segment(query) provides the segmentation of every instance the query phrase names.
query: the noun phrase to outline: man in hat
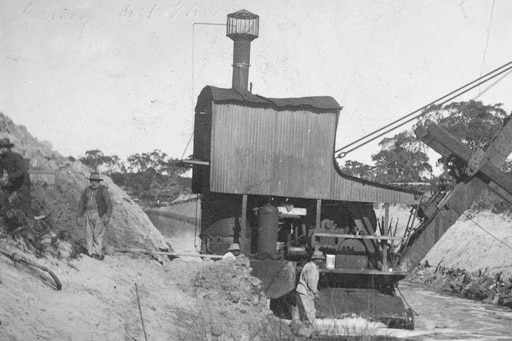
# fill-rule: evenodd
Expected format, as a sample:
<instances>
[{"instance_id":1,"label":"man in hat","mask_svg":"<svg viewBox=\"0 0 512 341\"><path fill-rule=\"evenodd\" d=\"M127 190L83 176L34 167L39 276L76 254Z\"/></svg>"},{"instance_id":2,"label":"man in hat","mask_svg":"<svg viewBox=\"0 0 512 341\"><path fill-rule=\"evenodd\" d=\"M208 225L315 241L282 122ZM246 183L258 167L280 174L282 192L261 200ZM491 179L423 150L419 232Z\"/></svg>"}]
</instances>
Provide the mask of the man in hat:
<instances>
[{"instance_id":1,"label":"man in hat","mask_svg":"<svg viewBox=\"0 0 512 341\"><path fill-rule=\"evenodd\" d=\"M77 219L77 223L79 226L85 217L86 237L87 249L89 256L101 260L105 259L102 249L103 237L112 213L112 205L108 191L105 186L100 186L101 179L99 173L93 172L88 179L91 184L83 190L78 206Z\"/></svg>"},{"instance_id":2,"label":"man in hat","mask_svg":"<svg viewBox=\"0 0 512 341\"><path fill-rule=\"evenodd\" d=\"M232 243L228 249L228 252L223 256L222 260L235 260L236 258L240 253L240 247L238 243Z\"/></svg>"},{"instance_id":3,"label":"man in hat","mask_svg":"<svg viewBox=\"0 0 512 341\"><path fill-rule=\"evenodd\" d=\"M325 257L321 251L314 251L310 261L306 263L301 272L299 282L296 289L301 303L304 309L305 314L309 324L313 327L316 317L316 310L314 302L314 298L319 296L317 285L318 287L319 275L319 266L325 258Z\"/></svg>"},{"instance_id":4,"label":"man in hat","mask_svg":"<svg viewBox=\"0 0 512 341\"><path fill-rule=\"evenodd\" d=\"M8 198L9 202L13 202L17 198L20 202L19 206L26 215L28 217L33 218L31 206L30 185L30 179L28 169L28 164L21 155L11 150L14 145L8 138L0 139L0 185L2 192L4 192Z\"/></svg>"}]
</instances>

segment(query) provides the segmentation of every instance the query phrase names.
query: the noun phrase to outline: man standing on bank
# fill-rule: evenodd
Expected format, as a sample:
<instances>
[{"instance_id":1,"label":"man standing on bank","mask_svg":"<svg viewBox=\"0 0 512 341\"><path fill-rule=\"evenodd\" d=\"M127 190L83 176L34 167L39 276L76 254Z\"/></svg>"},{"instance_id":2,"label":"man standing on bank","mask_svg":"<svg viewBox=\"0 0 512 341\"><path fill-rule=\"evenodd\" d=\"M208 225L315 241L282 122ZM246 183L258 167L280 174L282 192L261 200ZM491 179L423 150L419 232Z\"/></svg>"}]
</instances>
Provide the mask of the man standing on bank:
<instances>
[{"instance_id":1,"label":"man standing on bank","mask_svg":"<svg viewBox=\"0 0 512 341\"><path fill-rule=\"evenodd\" d=\"M8 138L0 139L0 185L2 192L6 193L9 199L9 203L16 196L19 200L21 209L29 219L33 218L31 206L30 179L27 164L21 155L11 150L14 145Z\"/></svg>"},{"instance_id":2,"label":"man standing on bank","mask_svg":"<svg viewBox=\"0 0 512 341\"><path fill-rule=\"evenodd\" d=\"M89 256L101 260L105 259L102 250L103 238L112 213L112 205L108 191L105 186L99 186L102 180L97 172L93 172L88 179L90 181L90 185L84 189L80 198L77 215L77 223L79 226L85 217L86 239L87 249Z\"/></svg>"},{"instance_id":3,"label":"man standing on bank","mask_svg":"<svg viewBox=\"0 0 512 341\"><path fill-rule=\"evenodd\" d=\"M316 319L316 310L314 302L314 298L319 296L318 290L319 272L319 266L325 258L325 257L321 251L314 251L312 256L310 262L306 263L301 273L298 285L296 290L305 312L309 324L313 326Z\"/></svg>"}]
</instances>

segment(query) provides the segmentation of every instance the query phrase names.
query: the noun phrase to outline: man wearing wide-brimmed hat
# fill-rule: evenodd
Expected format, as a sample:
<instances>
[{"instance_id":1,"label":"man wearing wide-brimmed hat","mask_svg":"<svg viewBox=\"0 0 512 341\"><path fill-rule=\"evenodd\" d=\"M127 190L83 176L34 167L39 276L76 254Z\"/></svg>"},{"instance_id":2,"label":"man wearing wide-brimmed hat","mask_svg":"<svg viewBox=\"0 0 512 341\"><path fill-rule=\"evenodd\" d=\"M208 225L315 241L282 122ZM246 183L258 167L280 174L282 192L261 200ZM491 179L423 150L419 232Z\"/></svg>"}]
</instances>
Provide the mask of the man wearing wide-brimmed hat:
<instances>
[{"instance_id":1,"label":"man wearing wide-brimmed hat","mask_svg":"<svg viewBox=\"0 0 512 341\"><path fill-rule=\"evenodd\" d=\"M112 213L112 205L108 191L106 187L99 185L102 180L98 172L93 172L88 179L91 184L83 190L78 206L77 215L77 223L79 226L85 217L86 237L87 249L89 256L100 260L104 260L104 254L102 250L104 234Z\"/></svg>"},{"instance_id":2,"label":"man wearing wide-brimmed hat","mask_svg":"<svg viewBox=\"0 0 512 341\"><path fill-rule=\"evenodd\" d=\"M226 253L223 257L222 260L236 260L236 258L239 254L240 256L240 247L238 243L232 243L229 247Z\"/></svg>"},{"instance_id":3,"label":"man wearing wide-brimmed hat","mask_svg":"<svg viewBox=\"0 0 512 341\"><path fill-rule=\"evenodd\" d=\"M309 324L313 327L316 317L316 310L314 302L315 297L318 297L319 266L325 258L323 252L319 251L313 251L310 262L306 263L301 272L299 282L296 289L307 319Z\"/></svg>"},{"instance_id":4,"label":"man wearing wide-brimmed hat","mask_svg":"<svg viewBox=\"0 0 512 341\"><path fill-rule=\"evenodd\" d=\"M0 141L0 186L2 190L8 197L10 202L15 196L19 201L20 209L25 213L28 218L33 218L31 206L30 185L30 179L28 169L28 165L20 154L12 151L11 148L15 145L7 138L2 138Z\"/></svg>"}]
</instances>

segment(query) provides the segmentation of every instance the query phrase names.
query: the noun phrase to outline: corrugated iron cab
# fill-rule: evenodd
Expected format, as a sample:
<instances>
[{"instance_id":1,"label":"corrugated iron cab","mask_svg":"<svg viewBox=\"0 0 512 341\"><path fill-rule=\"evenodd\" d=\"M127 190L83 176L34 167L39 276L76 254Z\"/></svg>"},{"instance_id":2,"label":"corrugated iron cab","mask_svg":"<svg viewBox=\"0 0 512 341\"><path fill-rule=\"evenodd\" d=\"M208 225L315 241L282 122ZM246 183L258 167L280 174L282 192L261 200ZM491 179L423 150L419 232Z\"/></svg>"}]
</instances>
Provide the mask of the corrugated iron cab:
<instances>
[{"instance_id":1,"label":"corrugated iron cab","mask_svg":"<svg viewBox=\"0 0 512 341\"><path fill-rule=\"evenodd\" d=\"M319 315L332 316L332 291L341 286L354 288L364 302L368 290L378 289L382 296L378 311L368 305L336 306L337 313L354 312L384 320L390 325L412 326L412 318L400 299L394 296L394 286L406 274L388 269L387 242L395 237L376 234L377 220L372 206L376 203L396 203L415 204L419 193L358 179L342 173L334 160L335 138L341 106L331 97L267 98L244 91L207 86L200 93L195 111L193 166L193 192L202 194L202 207L201 230L202 252L222 254L231 242L239 242L243 253L251 256L254 273L263 280L267 295L281 309L295 287L295 280L293 276L314 249L320 250L336 261L327 268L322 268L322 285L330 290L328 294L322 295L318 304ZM336 296L342 299L347 291L342 289Z\"/></svg>"}]
</instances>

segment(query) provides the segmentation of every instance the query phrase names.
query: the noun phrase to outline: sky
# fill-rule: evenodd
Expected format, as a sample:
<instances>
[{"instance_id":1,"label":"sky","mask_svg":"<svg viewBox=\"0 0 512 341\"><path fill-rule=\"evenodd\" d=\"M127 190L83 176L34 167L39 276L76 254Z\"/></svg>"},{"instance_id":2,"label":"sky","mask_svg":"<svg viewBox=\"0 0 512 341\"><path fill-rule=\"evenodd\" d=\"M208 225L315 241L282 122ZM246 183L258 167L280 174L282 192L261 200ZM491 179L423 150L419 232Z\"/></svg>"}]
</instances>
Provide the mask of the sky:
<instances>
[{"instance_id":1,"label":"sky","mask_svg":"<svg viewBox=\"0 0 512 341\"><path fill-rule=\"evenodd\" d=\"M40 140L52 142L53 148L63 155L81 156L88 150L99 149L107 155L127 156L158 149L177 159L190 155L195 101L204 85L231 88L233 43L225 34L225 26L211 24L225 24L227 14L244 9L261 16L259 37L252 42L249 78L254 93L267 97L333 96L342 107L335 145L341 147L419 108L470 81L512 60L512 36L511 31L512 1L504 0L349 0L262 0L258 1L126 0L0 0L0 110ZM512 108L512 75L500 81L478 98L478 88L457 100L479 99L488 104L502 103L509 114ZM347 155L347 159L370 162L371 154L378 152L378 146L374 143Z\"/></svg>"}]
</instances>

